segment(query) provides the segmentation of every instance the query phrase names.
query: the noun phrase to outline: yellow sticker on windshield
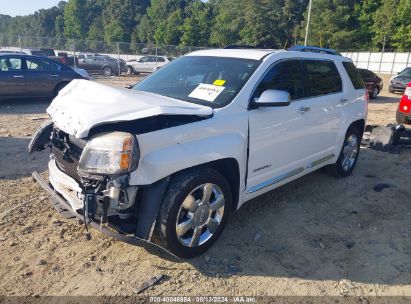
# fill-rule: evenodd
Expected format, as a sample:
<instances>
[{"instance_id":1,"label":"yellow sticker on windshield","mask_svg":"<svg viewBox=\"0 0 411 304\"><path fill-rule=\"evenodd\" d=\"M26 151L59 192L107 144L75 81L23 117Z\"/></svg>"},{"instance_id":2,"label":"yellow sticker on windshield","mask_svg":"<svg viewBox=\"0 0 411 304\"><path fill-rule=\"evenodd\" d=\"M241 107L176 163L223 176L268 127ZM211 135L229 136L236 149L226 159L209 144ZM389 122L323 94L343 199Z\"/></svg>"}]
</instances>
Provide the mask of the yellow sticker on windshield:
<instances>
[{"instance_id":1,"label":"yellow sticker on windshield","mask_svg":"<svg viewBox=\"0 0 411 304\"><path fill-rule=\"evenodd\" d=\"M224 80L215 80L213 83L213 85L219 86L223 86L224 85L226 81Z\"/></svg>"}]
</instances>

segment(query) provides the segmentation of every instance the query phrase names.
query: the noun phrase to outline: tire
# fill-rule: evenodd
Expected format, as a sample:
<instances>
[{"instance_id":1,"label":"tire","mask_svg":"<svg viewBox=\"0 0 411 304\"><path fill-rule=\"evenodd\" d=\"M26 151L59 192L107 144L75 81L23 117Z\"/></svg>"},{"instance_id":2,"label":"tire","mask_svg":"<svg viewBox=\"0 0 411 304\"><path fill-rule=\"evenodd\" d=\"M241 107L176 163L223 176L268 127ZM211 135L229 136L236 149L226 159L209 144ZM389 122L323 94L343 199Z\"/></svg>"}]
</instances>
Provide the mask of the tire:
<instances>
[{"instance_id":1,"label":"tire","mask_svg":"<svg viewBox=\"0 0 411 304\"><path fill-rule=\"evenodd\" d=\"M127 75L131 75L136 74L134 72L134 68L133 70L132 66L127 66L126 69L126 73Z\"/></svg>"},{"instance_id":2,"label":"tire","mask_svg":"<svg viewBox=\"0 0 411 304\"><path fill-rule=\"evenodd\" d=\"M179 173L172 178L162 203L156 229L157 234L160 244L179 257L184 258L192 258L206 251L217 239L222 232L232 211L232 196L230 187L226 179L216 170L208 168L189 170ZM210 193L208 201L206 193Z\"/></svg>"},{"instance_id":3,"label":"tire","mask_svg":"<svg viewBox=\"0 0 411 304\"><path fill-rule=\"evenodd\" d=\"M106 66L104 67L103 67L102 71L104 75L108 77L112 75L113 72L111 68L112 67Z\"/></svg>"},{"instance_id":4,"label":"tire","mask_svg":"<svg viewBox=\"0 0 411 304\"><path fill-rule=\"evenodd\" d=\"M69 83L67 82L62 82L58 84L57 85L54 90L54 97L57 97L58 93Z\"/></svg>"},{"instance_id":5,"label":"tire","mask_svg":"<svg viewBox=\"0 0 411 304\"><path fill-rule=\"evenodd\" d=\"M333 164L326 167L326 171L331 175L337 177L346 177L350 175L355 167L357 162L360 149L361 136L362 132L361 132L354 126L350 126L346 134L343 145L336 163ZM350 154L350 149L352 148L351 154L348 162L346 154ZM356 138L356 142L354 143L352 138Z\"/></svg>"},{"instance_id":6,"label":"tire","mask_svg":"<svg viewBox=\"0 0 411 304\"><path fill-rule=\"evenodd\" d=\"M401 112L397 110L396 115L396 120L397 124L407 124L407 116L403 113L401 113Z\"/></svg>"},{"instance_id":7,"label":"tire","mask_svg":"<svg viewBox=\"0 0 411 304\"><path fill-rule=\"evenodd\" d=\"M369 95L370 99L376 99L378 97L379 91L378 87L375 87L371 93Z\"/></svg>"}]
</instances>

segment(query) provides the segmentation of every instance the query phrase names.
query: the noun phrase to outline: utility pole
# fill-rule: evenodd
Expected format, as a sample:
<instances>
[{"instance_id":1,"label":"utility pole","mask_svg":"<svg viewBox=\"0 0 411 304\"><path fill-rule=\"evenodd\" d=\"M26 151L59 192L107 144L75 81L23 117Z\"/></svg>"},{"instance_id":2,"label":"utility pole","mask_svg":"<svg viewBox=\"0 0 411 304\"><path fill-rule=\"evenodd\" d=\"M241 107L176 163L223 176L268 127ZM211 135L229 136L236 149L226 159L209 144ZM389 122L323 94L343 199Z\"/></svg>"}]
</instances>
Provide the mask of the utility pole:
<instances>
[{"instance_id":1,"label":"utility pole","mask_svg":"<svg viewBox=\"0 0 411 304\"><path fill-rule=\"evenodd\" d=\"M311 16L312 0L309 0L308 15L306 29L304 45L306 46L308 41L308 36L310 20Z\"/></svg>"}]
</instances>

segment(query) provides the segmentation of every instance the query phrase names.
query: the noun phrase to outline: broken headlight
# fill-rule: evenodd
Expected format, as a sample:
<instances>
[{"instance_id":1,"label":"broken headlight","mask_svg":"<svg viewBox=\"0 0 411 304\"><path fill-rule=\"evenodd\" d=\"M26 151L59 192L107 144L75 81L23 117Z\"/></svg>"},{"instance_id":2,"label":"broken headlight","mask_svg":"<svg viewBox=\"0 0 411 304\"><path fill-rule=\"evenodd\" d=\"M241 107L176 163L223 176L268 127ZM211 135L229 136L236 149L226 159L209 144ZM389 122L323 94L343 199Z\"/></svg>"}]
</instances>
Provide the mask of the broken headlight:
<instances>
[{"instance_id":1,"label":"broken headlight","mask_svg":"<svg viewBox=\"0 0 411 304\"><path fill-rule=\"evenodd\" d=\"M78 168L79 174L84 175L94 174L111 175L121 175L133 171L137 168L139 156L139 150L137 140L132 134L121 132L112 132L108 133L102 133L91 138L87 143L80 157Z\"/></svg>"}]
</instances>

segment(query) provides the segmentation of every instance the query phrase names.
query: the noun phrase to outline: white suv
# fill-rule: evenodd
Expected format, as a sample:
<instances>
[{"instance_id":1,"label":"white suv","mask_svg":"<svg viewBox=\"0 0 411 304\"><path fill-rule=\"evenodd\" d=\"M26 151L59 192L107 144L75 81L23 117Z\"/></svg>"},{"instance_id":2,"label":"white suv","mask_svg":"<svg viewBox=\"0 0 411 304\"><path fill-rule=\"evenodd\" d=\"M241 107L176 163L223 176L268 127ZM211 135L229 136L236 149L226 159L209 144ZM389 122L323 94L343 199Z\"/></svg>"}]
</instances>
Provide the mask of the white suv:
<instances>
[{"instance_id":1,"label":"white suv","mask_svg":"<svg viewBox=\"0 0 411 304\"><path fill-rule=\"evenodd\" d=\"M33 176L51 196L54 205L64 216L84 218L85 223L98 228L106 234L132 244L140 244L154 240L179 257L193 257L205 251L219 237L230 215L247 201L320 168L325 166L336 176L348 176L355 166L367 113L367 94L360 76L350 59L333 55L294 51L242 49L220 49L195 52L177 59L143 80L129 90L113 88L89 81L74 80L60 92L47 110L52 119L38 130L29 147L30 152L50 146L52 156L49 165L49 184L45 183L35 171Z\"/></svg>"}]
</instances>

